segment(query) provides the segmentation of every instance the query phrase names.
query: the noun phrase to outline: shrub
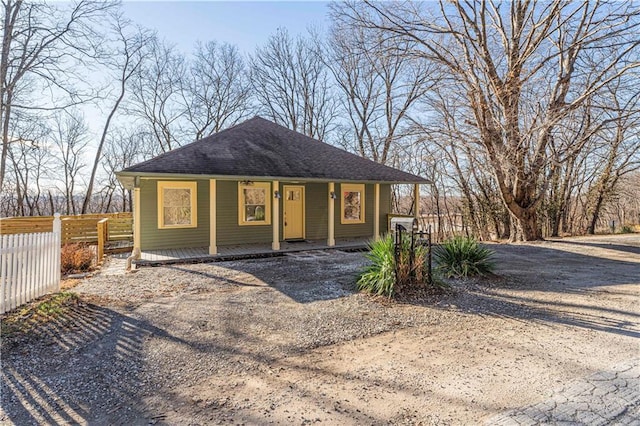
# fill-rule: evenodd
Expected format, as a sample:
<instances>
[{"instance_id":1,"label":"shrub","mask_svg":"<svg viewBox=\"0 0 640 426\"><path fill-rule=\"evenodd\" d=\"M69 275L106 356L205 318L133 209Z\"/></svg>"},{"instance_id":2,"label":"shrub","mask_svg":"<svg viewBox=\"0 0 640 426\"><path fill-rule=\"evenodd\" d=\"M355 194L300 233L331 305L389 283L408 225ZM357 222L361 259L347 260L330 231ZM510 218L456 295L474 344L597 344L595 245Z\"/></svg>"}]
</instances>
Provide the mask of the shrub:
<instances>
[{"instance_id":1,"label":"shrub","mask_svg":"<svg viewBox=\"0 0 640 426\"><path fill-rule=\"evenodd\" d=\"M82 243L69 243L61 247L61 270L62 274L67 274L77 272L84 272L90 270L91 266L92 266L95 255L92 249L89 245Z\"/></svg>"},{"instance_id":2,"label":"shrub","mask_svg":"<svg viewBox=\"0 0 640 426\"><path fill-rule=\"evenodd\" d=\"M470 237L457 236L444 242L434 250L434 256L438 266L437 270L445 276L450 278L454 277L461 278L477 275L483 275L492 272L495 266L491 258L494 252L487 248L480 246L476 240Z\"/></svg>"},{"instance_id":3,"label":"shrub","mask_svg":"<svg viewBox=\"0 0 640 426\"><path fill-rule=\"evenodd\" d=\"M634 231L634 229L629 225L625 225L620 229L620 233L625 234L629 233L633 233Z\"/></svg>"},{"instance_id":4,"label":"shrub","mask_svg":"<svg viewBox=\"0 0 640 426\"><path fill-rule=\"evenodd\" d=\"M389 297L393 294L393 290L395 282L394 261L394 243L390 234L383 238L369 243L369 253L365 256L372 262L360 276L357 282L357 286L359 290L379 295L385 295Z\"/></svg>"},{"instance_id":5,"label":"shrub","mask_svg":"<svg viewBox=\"0 0 640 426\"><path fill-rule=\"evenodd\" d=\"M428 248L423 246L416 246L413 265L410 265L410 237L405 235L402 241L402 246L399 254L398 269L398 282L396 287L394 244L393 235L387 235L380 239L369 243L369 252L366 256L372 262L360 276L357 282L357 286L359 290L379 295L391 297L395 294L401 293L417 284L424 286L428 281L428 262L427 258Z\"/></svg>"}]
</instances>

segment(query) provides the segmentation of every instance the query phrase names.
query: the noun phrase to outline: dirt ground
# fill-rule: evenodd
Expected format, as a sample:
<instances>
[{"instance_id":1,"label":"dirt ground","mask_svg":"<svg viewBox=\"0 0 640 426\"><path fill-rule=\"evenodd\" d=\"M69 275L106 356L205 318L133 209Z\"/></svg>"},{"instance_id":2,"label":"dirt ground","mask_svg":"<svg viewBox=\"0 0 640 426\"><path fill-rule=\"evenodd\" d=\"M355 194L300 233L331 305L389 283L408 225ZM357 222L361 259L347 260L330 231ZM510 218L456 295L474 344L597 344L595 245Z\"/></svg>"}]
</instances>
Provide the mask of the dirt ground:
<instances>
[{"instance_id":1,"label":"dirt ground","mask_svg":"<svg viewBox=\"0 0 640 426\"><path fill-rule=\"evenodd\" d=\"M640 234L509 245L489 245L496 252L497 278L454 283L454 293L418 303L399 304L355 293L353 286L355 274L366 262L362 254L325 252L250 261L143 269L133 274L114 276L101 275L82 281L74 290L91 303L79 305L72 315L20 342L3 342L0 422L11 424L65 423L98 424L311 424L476 424L486 422L499 413L541 401L568 383L640 356Z\"/></svg>"}]
</instances>

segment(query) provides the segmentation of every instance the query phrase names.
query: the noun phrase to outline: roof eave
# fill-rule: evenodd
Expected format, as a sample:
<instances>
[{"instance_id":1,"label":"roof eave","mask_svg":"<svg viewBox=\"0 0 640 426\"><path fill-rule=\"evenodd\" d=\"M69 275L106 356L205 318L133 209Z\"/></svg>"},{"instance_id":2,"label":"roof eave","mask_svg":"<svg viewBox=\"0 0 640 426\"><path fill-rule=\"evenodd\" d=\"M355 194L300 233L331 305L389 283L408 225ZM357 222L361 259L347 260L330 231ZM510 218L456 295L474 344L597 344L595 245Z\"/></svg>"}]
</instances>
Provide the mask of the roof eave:
<instances>
[{"instance_id":1,"label":"roof eave","mask_svg":"<svg viewBox=\"0 0 640 426\"><path fill-rule=\"evenodd\" d=\"M281 181L288 182L293 181L316 182L335 182L358 183L368 183L373 184L377 183L386 184L432 184L429 180L421 178L421 180L368 180L346 179L336 179L286 176L242 176L193 174L171 173L142 172L128 171L121 171L116 173L117 178L121 183L130 182L130 179L137 177L146 179L157 178L177 179L181 180L192 179L207 179L230 180L272 181Z\"/></svg>"}]
</instances>

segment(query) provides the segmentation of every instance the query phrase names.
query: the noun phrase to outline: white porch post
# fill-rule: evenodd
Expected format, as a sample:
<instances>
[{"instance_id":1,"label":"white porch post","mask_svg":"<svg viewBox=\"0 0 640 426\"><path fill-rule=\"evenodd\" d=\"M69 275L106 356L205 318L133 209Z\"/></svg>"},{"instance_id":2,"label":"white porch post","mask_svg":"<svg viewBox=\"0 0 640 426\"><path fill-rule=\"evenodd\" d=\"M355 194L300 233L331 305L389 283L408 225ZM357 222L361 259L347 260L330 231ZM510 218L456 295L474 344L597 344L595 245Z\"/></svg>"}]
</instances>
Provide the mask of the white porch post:
<instances>
[{"instance_id":1,"label":"white porch post","mask_svg":"<svg viewBox=\"0 0 640 426\"><path fill-rule=\"evenodd\" d=\"M420 185L418 184L414 184L414 217L419 220L420 218L420 214L419 210L420 206Z\"/></svg>"},{"instance_id":2,"label":"white porch post","mask_svg":"<svg viewBox=\"0 0 640 426\"><path fill-rule=\"evenodd\" d=\"M334 227L335 215L335 199L332 197L335 197L335 185L333 181L328 184L328 231L327 246L331 247L335 246L335 231Z\"/></svg>"},{"instance_id":3,"label":"white porch post","mask_svg":"<svg viewBox=\"0 0 640 426\"><path fill-rule=\"evenodd\" d=\"M374 186L374 219L373 234L375 240L380 240L380 184L376 183Z\"/></svg>"},{"instance_id":4,"label":"white porch post","mask_svg":"<svg viewBox=\"0 0 640 426\"><path fill-rule=\"evenodd\" d=\"M267 195L272 199L273 206L272 209L272 228L273 232L272 243L272 250L276 251L280 250L279 233L280 214L279 213L279 199L275 197L275 191L279 191L279 181L273 181L272 193Z\"/></svg>"},{"instance_id":5,"label":"white porch post","mask_svg":"<svg viewBox=\"0 0 640 426\"><path fill-rule=\"evenodd\" d=\"M211 178L209 183L210 187L209 189L210 207L210 236L209 255L217 255L217 216L216 193L217 195L216 180Z\"/></svg>"}]
</instances>

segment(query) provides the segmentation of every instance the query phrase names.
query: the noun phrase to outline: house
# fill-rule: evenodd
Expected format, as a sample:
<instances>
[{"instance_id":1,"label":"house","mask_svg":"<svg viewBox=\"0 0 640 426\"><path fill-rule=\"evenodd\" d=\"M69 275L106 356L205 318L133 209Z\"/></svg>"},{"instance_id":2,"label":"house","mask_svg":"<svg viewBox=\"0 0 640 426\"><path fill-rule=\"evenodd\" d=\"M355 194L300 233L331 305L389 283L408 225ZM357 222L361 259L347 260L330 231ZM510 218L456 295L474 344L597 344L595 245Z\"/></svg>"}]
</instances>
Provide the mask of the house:
<instances>
[{"instance_id":1,"label":"house","mask_svg":"<svg viewBox=\"0 0 640 426\"><path fill-rule=\"evenodd\" d=\"M282 241L299 240L323 240L329 248L342 238L375 237L387 231L387 217L391 208L391 184L428 184L424 178L379 164L293 131L262 118L256 117L238 125L127 168L116 174L120 182L134 193L134 250L151 250L209 246L209 254L214 255L225 245L271 243L272 250L279 250Z\"/></svg>"}]
</instances>

